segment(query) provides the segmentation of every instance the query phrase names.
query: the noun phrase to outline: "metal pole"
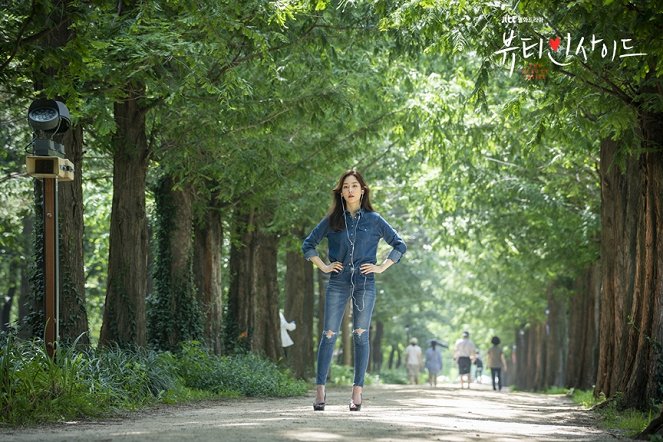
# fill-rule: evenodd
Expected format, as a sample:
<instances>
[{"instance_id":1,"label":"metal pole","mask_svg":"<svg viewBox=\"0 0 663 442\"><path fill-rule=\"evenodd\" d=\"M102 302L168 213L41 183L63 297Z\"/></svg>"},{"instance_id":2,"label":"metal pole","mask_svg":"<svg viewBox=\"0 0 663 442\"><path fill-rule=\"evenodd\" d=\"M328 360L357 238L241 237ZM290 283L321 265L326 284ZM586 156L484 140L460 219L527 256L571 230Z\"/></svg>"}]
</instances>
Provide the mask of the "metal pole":
<instances>
[{"instance_id":1,"label":"metal pole","mask_svg":"<svg viewBox=\"0 0 663 442\"><path fill-rule=\"evenodd\" d=\"M44 237L44 282L45 340L46 349L49 356L53 358L55 353L59 332L59 255L58 220L57 183L56 178L43 178L43 187Z\"/></svg>"}]
</instances>

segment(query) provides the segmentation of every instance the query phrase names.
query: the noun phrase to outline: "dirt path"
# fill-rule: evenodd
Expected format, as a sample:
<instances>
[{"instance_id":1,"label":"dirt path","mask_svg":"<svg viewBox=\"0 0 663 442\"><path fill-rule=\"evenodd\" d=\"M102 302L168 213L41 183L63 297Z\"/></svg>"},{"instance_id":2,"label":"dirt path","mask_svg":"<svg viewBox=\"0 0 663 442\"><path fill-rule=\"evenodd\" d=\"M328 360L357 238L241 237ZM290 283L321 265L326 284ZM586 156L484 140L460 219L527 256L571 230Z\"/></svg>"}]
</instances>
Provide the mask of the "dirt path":
<instances>
[{"instance_id":1,"label":"dirt path","mask_svg":"<svg viewBox=\"0 0 663 442\"><path fill-rule=\"evenodd\" d=\"M304 398L285 399L235 399L189 406L166 407L129 415L125 418L96 422L76 422L19 430L0 430L0 441L176 441L187 440L210 441L405 441L606 441L629 440L597 428L591 415L576 406L563 396L550 396L522 393L494 392L485 385L476 385L470 390L460 390L458 385L442 385L435 389L425 386L390 386L368 386L364 395L364 406L360 412L348 412L349 388L328 390L326 411L317 413L312 410L313 392Z\"/></svg>"}]
</instances>

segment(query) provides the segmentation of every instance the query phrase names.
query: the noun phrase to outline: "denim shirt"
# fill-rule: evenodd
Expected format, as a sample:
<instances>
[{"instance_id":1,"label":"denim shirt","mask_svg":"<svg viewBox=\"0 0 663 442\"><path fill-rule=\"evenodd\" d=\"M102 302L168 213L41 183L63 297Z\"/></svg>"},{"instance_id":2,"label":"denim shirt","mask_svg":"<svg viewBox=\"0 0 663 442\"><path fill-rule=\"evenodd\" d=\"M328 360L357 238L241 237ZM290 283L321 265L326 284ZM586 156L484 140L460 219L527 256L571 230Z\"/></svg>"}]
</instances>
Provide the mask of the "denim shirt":
<instances>
[{"instance_id":1,"label":"denim shirt","mask_svg":"<svg viewBox=\"0 0 663 442\"><path fill-rule=\"evenodd\" d=\"M315 248L325 236L328 240L330 262L340 261L344 267L352 265L357 267L364 263L376 264L377 247L380 239L384 239L393 248L388 256L394 263L398 262L406 250L406 245L394 229L377 213L360 209L354 219L349 212L345 210L345 218L347 229L336 231L332 230L329 225L329 217L327 216L318 224L303 242L302 249L305 258L309 259L319 255Z\"/></svg>"}]
</instances>

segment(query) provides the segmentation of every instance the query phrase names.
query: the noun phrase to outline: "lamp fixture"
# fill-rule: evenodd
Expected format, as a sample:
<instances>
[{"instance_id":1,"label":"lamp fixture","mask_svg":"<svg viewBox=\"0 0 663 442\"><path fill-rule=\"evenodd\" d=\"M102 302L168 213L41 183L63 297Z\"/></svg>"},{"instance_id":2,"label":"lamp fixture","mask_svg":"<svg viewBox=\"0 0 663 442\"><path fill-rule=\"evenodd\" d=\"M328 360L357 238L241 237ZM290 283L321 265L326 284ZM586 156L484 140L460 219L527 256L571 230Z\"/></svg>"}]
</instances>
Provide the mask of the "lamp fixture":
<instances>
[{"instance_id":1,"label":"lamp fixture","mask_svg":"<svg viewBox=\"0 0 663 442\"><path fill-rule=\"evenodd\" d=\"M33 154L40 156L53 156L64 157L64 145L53 140L54 135L66 132L71 127L71 120L69 112L65 104L59 101L47 99L36 99L30 106L28 110L28 122L35 133L35 137L33 141Z\"/></svg>"},{"instance_id":2,"label":"lamp fixture","mask_svg":"<svg viewBox=\"0 0 663 442\"><path fill-rule=\"evenodd\" d=\"M64 157L65 153L64 146L60 143L61 137L54 139L56 135L64 134L71 126L70 114L65 104L59 101L47 99L37 99L30 106L28 110L28 122L34 133L34 137L32 141L32 155L28 155L26 159L27 172L31 176L37 178L50 178L62 181L72 181L74 177L74 165Z\"/></svg>"}]
</instances>

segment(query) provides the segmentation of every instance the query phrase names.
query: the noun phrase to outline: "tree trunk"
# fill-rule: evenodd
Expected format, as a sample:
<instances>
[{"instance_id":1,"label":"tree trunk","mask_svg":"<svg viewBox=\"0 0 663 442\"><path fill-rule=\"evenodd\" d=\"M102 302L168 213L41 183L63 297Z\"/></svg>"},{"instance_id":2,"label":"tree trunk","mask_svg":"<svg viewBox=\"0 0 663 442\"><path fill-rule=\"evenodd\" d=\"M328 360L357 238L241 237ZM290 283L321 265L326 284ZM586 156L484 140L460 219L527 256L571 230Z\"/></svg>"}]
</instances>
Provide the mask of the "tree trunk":
<instances>
[{"instance_id":1,"label":"tree trunk","mask_svg":"<svg viewBox=\"0 0 663 442\"><path fill-rule=\"evenodd\" d=\"M262 354L268 358L277 361L282 357L283 353L280 341L280 321L278 307L278 297L279 293L278 286L277 270L278 244L279 240L277 235L259 228L254 232L255 238L255 245L254 256L252 294L255 300L251 303L254 308L251 314L249 328L254 330L251 343L252 351Z\"/></svg>"},{"instance_id":2,"label":"tree trunk","mask_svg":"<svg viewBox=\"0 0 663 442\"><path fill-rule=\"evenodd\" d=\"M147 289L147 228L145 206L145 184L148 161L148 149L146 136L145 119L146 108L141 105L139 100L146 95L144 85L135 84L127 87L125 100L114 104L116 130L112 143L114 164L113 169L113 193L109 245L109 258L107 291L99 343L101 346L115 343L122 347L144 346L146 342L145 301Z\"/></svg>"},{"instance_id":3,"label":"tree trunk","mask_svg":"<svg viewBox=\"0 0 663 442\"><path fill-rule=\"evenodd\" d=\"M516 343L515 348L512 353L512 359L515 360L515 366L511 366L508 368L511 373L511 383L521 390L527 390L526 381L527 352L526 339L526 333L524 327L515 330L515 341Z\"/></svg>"},{"instance_id":4,"label":"tree trunk","mask_svg":"<svg viewBox=\"0 0 663 442\"><path fill-rule=\"evenodd\" d=\"M341 365L352 366L353 357L352 324L352 299L350 299L348 303L346 303L344 314L341 325L341 350L340 354L342 359Z\"/></svg>"},{"instance_id":5,"label":"tree trunk","mask_svg":"<svg viewBox=\"0 0 663 442\"><path fill-rule=\"evenodd\" d=\"M195 223L194 234L194 272L195 284L199 292L198 299L204 316L203 335L208 346L216 354L222 354L222 314L223 306L222 297L221 262L223 238L223 229L221 219L221 215L218 198L213 196L208 208L200 220Z\"/></svg>"},{"instance_id":6,"label":"tree trunk","mask_svg":"<svg viewBox=\"0 0 663 442\"><path fill-rule=\"evenodd\" d=\"M660 398L661 392L657 389L661 374L658 365L662 334L661 304L663 300L663 237L660 233L663 229L663 155L660 144L663 134L663 115L642 113L641 118L643 148L650 150L636 158L628 157L623 173L617 166L618 145L612 140L603 140L601 147L602 207L602 252L603 286L599 364L595 394L604 393L609 397L621 392L620 406L632 408L643 408Z\"/></svg>"},{"instance_id":7,"label":"tree trunk","mask_svg":"<svg viewBox=\"0 0 663 442\"><path fill-rule=\"evenodd\" d=\"M516 376L514 383L519 389L526 390L541 390L552 384L548 377L554 378L557 370L550 367L551 364L557 367L555 360L549 362L549 346L548 341L552 340L548 335L548 328L546 323L537 322L537 323L532 322L520 331L517 331L517 357L518 363L513 372ZM551 347L555 344L550 344Z\"/></svg>"},{"instance_id":8,"label":"tree trunk","mask_svg":"<svg viewBox=\"0 0 663 442\"><path fill-rule=\"evenodd\" d=\"M288 353L287 362L293 373L297 378L305 379L312 376L314 367L313 336L314 300L313 266L303 258L300 250L287 250L286 255L285 302L284 315L288 321L295 321L297 328L289 333L295 343L286 349ZM294 236L298 238L302 236L301 232L296 232Z\"/></svg>"},{"instance_id":9,"label":"tree trunk","mask_svg":"<svg viewBox=\"0 0 663 442\"><path fill-rule=\"evenodd\" d=\"M630 369L624 372L622 405L631 408L646 408L648 404L659 402L663 396L660 382L663 377L663 368L660 363L663 356L661 347L663 335L663 250L663 147L660 143L663 139L663 114L651 114L644 111L641 115L641 126L643 138L643 147L648 151L639 157L637 174L632 180L640 179L639 215L636 227L636 241L633 292L634 302L629 316L633 323L629 331L627 347L632 350L625 362Z\"/></svg>"},{"instance_id":10,"label":"tree trunk","mask_svg":"<svg viewBox=\"0 0 663 442\"><path fill-rule=\"evenodd\" d=\"M554 386L563 386L565 377L567 344L567 313L568 309L567 304L567 291L570 287L562 281L557 281L552 283L547 291L548 302L547 319L544 330L544 344L542 348L545 352L545 377L543 383L540 387L544 389Z\"/></svg>"},{"instance_id":11,"label":"tree trunk","mask_svg":"<svg viewBox=\"0 0 663 442\"><path fill-rule=\"evenodd\" d=\"M280 343L280 323L278 309L277 265L278 237L261 229L270 221L267 209L261 214L256 214L254 209L238 210L235 217L235 237L232 242L228 319L226 318L226 333L232 340L234 335L234 343L274 360L278 360L282 354ZM232 349L233 342L229 342Z\"/></svg>"},{"instance_id":12,"label":"tree trunk","mask_svg":"<svg viewBox=\"0 0 663 442\"><path fill-rule=\"evenodd\" d=\"M660 414L656 418L651 421L643 431L636 435L635 439L640 440L650 440L650 436L656 434L663 435L663 408Z\"/></svg>"},{"instance_id":13,"label":"tree trunk","mask_svg":"<svg viewBox=\"0 0 663 442\"><path fill-rule=\"evenodd\" d=\"M382 346L382 339L384 335L384 326L382 321L376 320L374 330L372 333L372 344L371 348L372 362L372 371L375 373L380 373L382 366L383 361Z\"/></svg>"},{"instance_id":14,"label":"tree trunk","mask_svg":"<svg viewBox=\"0 0 663 442\"><path fill-rule=\"evenodd\" d=\"M640 252L644 262L642 267L643 277L652 278L644 281L643 293L650 294L651 300L650 308L652 325L651 339L656 345L649 345L647 374L647 387L649 396L660 403L663 381L663 373L660 364L663 339L662 321L663 305L663 204L661 195L663 195L663 154L659 141L663 139L662 121L663 115L658 115L645 115L643 123L645 139L651 147L657 147L657 150L643 155L644 179L647 185L645 192L645 217L644 235L645 243ZM660 414L636 437L640 439L645 439L654 434L663 435L663 407ZM640 339L648 340L646 335ZM632 400L632 394L626 398Z\"/></svg>"},{"instance_id":15,"label":"tree trunk","mask_svg":"<svg viewBox=\"0 0 663 442\"><path fill-rule=\"evenodd\" d=\"M637 198L637 188L635 193L632 185L629 189L616 161L618 146L613 140L602 140L601 145L600 164L602 205L601 210L601 258L602 280L599 346L599 354L595 395L603 393L609 398L616 393L618 374L621 365L618 360L624 353L621 333L624 327L622 321L623 303L629 292L625 286L624 276L630 274L627 268L629 252L625 249L628 245L628 241L624 242L622 237L625 231L626 206ZM629 161L628 167L633 167L633 162Z\"/></svg>"},{"instance_id":16,"label":"tree trunk","mask_svg":"<svg viewBox=\"0 0 663 442\"><path fill-rule=\"evenodd\" d=\"M155 268L155 290L148 300L148 309L147 313L149 341L154 347L166 350L176 350L182 342L189 340L199 340L202 336L202 326L203 320L193 280L192 260L193 254L193 225L192 194L190 188L185 185L180 189L175 189L173 178L164 177L155 192L157 219L156 235L157 249Z\"/></svg>"},{"instance_id":17,"label":"tree trunk","mask_svg":"<svg viewBox=\"0 0 663 442\"><path fill-rule=\"evenodd\" d=\"M73 182L58 183L58 195L60 242L60 308L60 315L59 334L62 342L72 342L80 336L79 344L88 345L90 341L86 306L84 264L83 255L83 233L84 229L83 214L82 173L83 133L81 126L75 126L68 131L63 140L65 148L66 156L74 165L75 173Z\"/></svg>"},{"instance_id":18,"label":"tree trunk","mask_svg":"<svg viewBox=\"0 0 663 442\"><path fill-rule=\"evenodd\" d=\"M44 257L44 215L43 198L44 188L42 180L35 180L33 187L35 206L34 231L33 253L34 259L34 266L28 277L29 282L29 286L31 290L27 304L29 309L29 314L25 317L25 329L30 337L43 338L45 327L45 315L44 304L45 300Z\"/></svg>"},{"instance_id":19,"label":"tree trunk","mask_svg":"<svg viewBox=\"0 0 663 442\"><path fill-rule=\"evenodd\" d=\"M531 390L535 389L537 368L536 364L537 360L536 355L536 346L534 343L536 339L535 326L530 325L525 329L524 340L525 345L524 350L525 351L523 364L522 365L523 373L522 388L526 390Z\"/></svg>"},{"instance_id":20,"label":"tree trunk","mask_svg":"<svg viewBox=\"0 0 663 442\"><path fill-rule=\"evenodd\" d=\"M583 274L576 279L574 286L574 293L570 301L569 326L569 340L567 358L566 380L565 387L587 390L595 386L596 364L598 356L598 343L597 338L598 334L600 283L600 268L598 263L588 268Z\"/></svg>"},{"instance_id":21,"label":"tree trunk","mask_svg":"<svg viewBox=\"0 0 663 442\"><path fill-rule=\"evenodd\" d=\"M6 293L3 297L4 303L0 312L0 331L5 332L9 329L10 325L10 314L13 303L17 290L17 286L16 282L11 282L9 287ZM16 262L12 260L9 265L9 274L17 274L18 266Z\"/></svg>"},{"instance_id":22,"label":"tree trunk","mask_svg":"<svg viewBox=\"0 0 663 442\"><path fill-rule=\"evenodd\" d=\"M593 387L596 372L598 324L599 310L598 299L601 287L600 267L596 264L590 267L577 278L574 284L574 293L570 300L569 317L569 340L567 356L566 379L564 386L568 388L575 388L583 390L587 390Z\"/></svg>"},{"instance_id":23,"label":"tree trunk","mask_svg":"<svg viewBox=\"0 0 663 442\"><path fill-rule=\"evenodd\" d=\"M252 308L248 305L251 300L250 290L253 260L251 258L252 246L252 237L249 231L249 227L253 222L253 211L243 211L238 207L233 216L233 226L231 242L229 269L229 286L226 315L224 319L224 348L226 353L231 353L239 349L249 350L249 336L253 331L243 328L248 322L248 311Z\"/></svg>"},{"instance_id":24,"label":"tree trunk","mask_svg":"<svg viewBox=\"0 0 663 442\"><path fill-rule=\"evenodd\" d=\"M533 362L532 368L533 374L532 381L529 388L536 391L543 389L545 384L546 353L545 352L545 324L537 323L532 327L530 329L530 337L529 344Z\"/></svg>"}]
</instances>

